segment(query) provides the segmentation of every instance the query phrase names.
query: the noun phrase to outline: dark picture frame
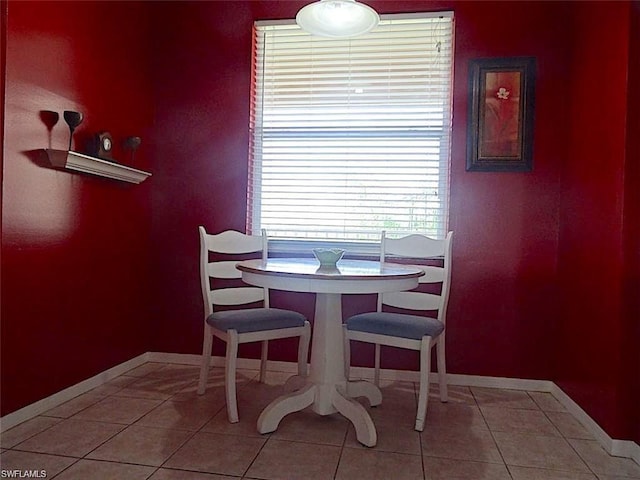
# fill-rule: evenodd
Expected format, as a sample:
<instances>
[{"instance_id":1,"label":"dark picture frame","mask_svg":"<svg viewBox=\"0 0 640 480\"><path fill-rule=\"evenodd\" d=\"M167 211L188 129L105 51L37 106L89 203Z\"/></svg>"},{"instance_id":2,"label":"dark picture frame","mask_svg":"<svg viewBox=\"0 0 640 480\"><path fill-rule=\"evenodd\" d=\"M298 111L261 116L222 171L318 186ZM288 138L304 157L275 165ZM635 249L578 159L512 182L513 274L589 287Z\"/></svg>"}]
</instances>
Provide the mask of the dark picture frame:
<instances>
[{"instance_id":1,"label":"dark picture frame","mask_svg":"<svg viewBox=\"0 0 640 480\"><path fill-rule=\"evenodd\" d=\"M534 105L536 57L508 57L506 58L488 58L471 60L469 67L469 112L467 139L467 171L498 172L526 172L532 169Z\"/></svg>"}]
</instances>

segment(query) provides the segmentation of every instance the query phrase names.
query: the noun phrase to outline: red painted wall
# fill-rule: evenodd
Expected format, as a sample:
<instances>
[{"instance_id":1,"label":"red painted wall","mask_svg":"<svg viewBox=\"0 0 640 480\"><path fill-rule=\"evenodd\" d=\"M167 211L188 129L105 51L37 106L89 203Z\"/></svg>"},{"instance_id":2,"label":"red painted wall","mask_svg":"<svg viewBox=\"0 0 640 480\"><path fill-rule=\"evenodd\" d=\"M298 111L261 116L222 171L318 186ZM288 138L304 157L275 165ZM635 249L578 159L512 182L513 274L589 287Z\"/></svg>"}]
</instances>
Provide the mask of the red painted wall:
<instances>
[{"instance_id":1,"label":"red painted wall","mask_svg":"<svg viewBox=\"0 0 640 480\"><path fill-rule=\"evenodd\" d=\"M640 445L640 370L640 294L640 221L640 141L640 89L634 87L640 84L640 2L634 2L631 9L629 56L626 155L625 178L624 237L624 256L625 273L624 280L625 306L624 310L625 328L623 348L625 352L623 363L626 367L621 373L620 381L627 391L623 407L634 440Z\"/></svg>"},{"instance_id":2,"label":"red painted wall","mask_svg":"<svg viewBox=\"0 0 640 480\"><path fill-rule=\"evenodd\" d=\"M614 438L632 438L632 416L637 409L626 402L629 386L638 381L633 375L625 342L629 311L624 310L624 213L625 171L627 156L626 148L628 93L631 86L628 82L630 4L616 3L609 4L586 2L575 7L573 12L572 67L563 90L571 93L571 123L566 131L569 151L563 164L559 252L559 276L564 309L558 319L556 382ZM607 32L608 43L603 46L598 38L603 30ZM638 222L629 215L627 221ZM627 244L629 254L633 245Z\"/></svg>"},{"instance_id":3,"label":"red painted wall","mask_svg":"<svg viewBox=\"0 0 640 480\"><path fill-rule=\"evenodd\" d=\"M62 119L49 131L41 117L41 111L79 110L85 113L85 121L78 130L76 146L81 149L82 139L99 130L111 130L116 140L116 158L126 160L118 141L133 133L145 138L153 120L148 86L148 29L144 3L123 3L114 8L113 4L97 2L8 2L8 33L6 68L5 134L3 147L2 218L2 414L9 413L147 351L150 294L148 264L150 213L149 193L153 180L139 186L49 168L40 151L45 148L67 149L69 129ZM148 146L142 145L135 163L139 168L150 168Z\"/></svg>"},{"instance_id":4,"label":"red painted wall","mask_svg":"<svg viewBox=\"0 0 640 480\"><path fill-rule=\"evenodd\" d=\"M232 228L243 231L245 226L250 65L252 16L249 2L168 2L155 4L156 46L164 54L155 57L154 70L158 79L155 85L156 137L160 140L153 155L159 162L154 179L158 188L153 193L154 276L158 281L158 293L154 317L160 321L152 346L152 350L185 353L201 353L203 329L203 311L198 269L199 241L197 227L202 224L210 231ZM241 345L240 355L253 351L253 345ZM224 346L215 341L214 353L223 354ZM277 347L270 352L277 359Z\"/></svg>"}]
</instances>

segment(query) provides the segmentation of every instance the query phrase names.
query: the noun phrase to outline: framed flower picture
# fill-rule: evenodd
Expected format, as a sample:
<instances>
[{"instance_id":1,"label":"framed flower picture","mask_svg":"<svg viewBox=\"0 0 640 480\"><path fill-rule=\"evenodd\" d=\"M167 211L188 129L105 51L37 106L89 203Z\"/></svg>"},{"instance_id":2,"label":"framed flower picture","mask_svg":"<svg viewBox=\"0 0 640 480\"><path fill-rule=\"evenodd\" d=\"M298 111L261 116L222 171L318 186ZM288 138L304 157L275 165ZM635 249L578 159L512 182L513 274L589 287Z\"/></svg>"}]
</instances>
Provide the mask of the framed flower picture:
<instances>
[{"instance_id":1,"label":"framed flower picture","mask_svg":"<svg viewBox=\"0 0 640 480\"><path fill-rule=\"evenodd\" d=\"M532 155L534 108L534 92L536 61L534 57L512 57L508 58L474 59L469 63L469 114L467 138L467 171L480 171L497 172L502 171L521 172L532 171Z\"/></svg>"}]
</instances>

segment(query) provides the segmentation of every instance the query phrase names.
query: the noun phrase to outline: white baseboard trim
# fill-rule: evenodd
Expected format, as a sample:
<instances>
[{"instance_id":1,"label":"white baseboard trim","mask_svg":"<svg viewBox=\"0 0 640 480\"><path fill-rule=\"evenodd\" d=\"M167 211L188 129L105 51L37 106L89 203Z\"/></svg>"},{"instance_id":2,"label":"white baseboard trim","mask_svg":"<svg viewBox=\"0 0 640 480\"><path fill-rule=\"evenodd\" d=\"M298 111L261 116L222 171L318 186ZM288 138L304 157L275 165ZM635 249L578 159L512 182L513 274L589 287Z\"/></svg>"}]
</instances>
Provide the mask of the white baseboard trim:
<instances>
[{"instance_id":1,"label":"white baseboard trim","mask_svg":"<svg viewBox=\"0 0 640 480\"><path fill-rule=\"evenodd\" d=\"M4 416L0 418L0 432L3 432L25 421L49 410L109 381L131 369L148 362L148 353L144 353L132 359L115 366L94 376L43 399Z\"/></svg>"},{"instance_id":2,"label":"white baseboard trim","mask_svg":"<svg viewBox=\"0 0 640 480\"><path fill-rule=\"evenodd\" d=\"M630 458L640 465L640 445L632 441L628 441L613 439L612 442L612 446L611 455L621 457Z\"/></svg>"},{"instance_id":3,"label":"white baseboard trim","mask_svg":"<svg viewBox=\"0 0 640 480\"><path fill-rule=\"evenodd\" d=\"M448 385L534 391L550 393L587 429L607 452L614 456L630 458L640 465L640 445L632 441L612 439L586 412L552 381L453 374L447 374ZM157 352L147 352L57 393L0 418L0 433L12 427L59 405L77 396L103 384L129 370L148 362L158 362L200 366L201 355ZM415 371L380 369L381 379L419 382L419 374ZM297 374L297 362L269 361L268 370L273 371ZM365 367L351 367L351 376L368 379L373 379L373 368ZM239 358L237 368L258 370L260 361L256 359ZM224 367L225 357L213 356L211 366ZM431 373L430 382L437 383L437 374Z\"/></svg>"},{"instance_id":4,"label":"white baseboard trim","mask_svg":"<svg viewBox=\"0 0 640 480\"><path fill-rule=\"evenodd\" d=\"M492 388L502 388L516 390L525 390L541 392L551 392L553 382L544 380L514 379L515 378L498 377L480 376L456 374L447 374L447 381L449 385L470 386ZM419 372L415 371L405 371L385 369L380 369L380 375L381 379L388 380L419 382ZM374 376L374 369L369 367L351 367L351 376L371 380ZM430 373L430 383L438 383L437 373Z\"/></svg>"},{"instance_id":5,"label":"white baseboard trim","mask_svg":"<svg viewBox=\"0 0 640 480\"><path fill-rule=\"evenodd\" d=\"M551 394L586 428L609 454L615 456L629 458L633 459L636 463L640 464L640 445L632 441L612 439L581 407L558 386L552 382L552 387Z\"/></svg>"},{"instance_id":6,"label":"white baseboard trim","mask_svg":"<svg viewBox=\"0 0 640 480\"><path fill-rule=\"evenodd\" d=\"M636 463L640 465L640 445L634 442L627 441L623 441L627 447L623 449L620 449L629 454L621 455L619 456L627 457L633 459ZM618 440L614 440L614 442L621 442Z\"/></svg>"},{"instance_id":7,"label":"white baseboard trim","mask_svg":"<svg viewBox=\"0 0 640 480\"><path fill-rule=\"evenodd\" d=\"M149 362L170 363L184 365L200 365L202 356L194 354L180 354L174 353L152 352L147 352L148 360ZM224 366L224 357L212 356L211 366ZM246 359L238 358L238 362Z\"/></svg>"},{"instance_id":8,"label":"white baseboard trim","mask_svg":"<svg viewBox=\"0 0 640 480\"><path fill-rule=\"evenodd\" d=\"M201 355L187 354L181 354L157 352L148 352L148 362L159 362L186 365L192 365L199 366L201 363ZM297 363L292 362L276 361L269 360L268 365L268 370L270 371L297 374ZM260 359L237 358L237 368L242 369L259 370L260 364ZM212 356L210 366L223 367L225 363L225 358L218 356Z\"/></svg>"},{"instance_id":9,"label":"white baseboard trim","mask_svg":"<svg viewBox=\"0 0 640 480\"><path fill-rule=\"evenodd\" d=\"M489 388L501 388L515 390L524 390L540 392L551 392L553 382L545 380L523 379L499 377L481 376L454 374L448 374L447 377L448 384L453 385L482 387ZM437 374L432 373L430 377L430 382L437 382Z\"/></svg>"}]
</instances>

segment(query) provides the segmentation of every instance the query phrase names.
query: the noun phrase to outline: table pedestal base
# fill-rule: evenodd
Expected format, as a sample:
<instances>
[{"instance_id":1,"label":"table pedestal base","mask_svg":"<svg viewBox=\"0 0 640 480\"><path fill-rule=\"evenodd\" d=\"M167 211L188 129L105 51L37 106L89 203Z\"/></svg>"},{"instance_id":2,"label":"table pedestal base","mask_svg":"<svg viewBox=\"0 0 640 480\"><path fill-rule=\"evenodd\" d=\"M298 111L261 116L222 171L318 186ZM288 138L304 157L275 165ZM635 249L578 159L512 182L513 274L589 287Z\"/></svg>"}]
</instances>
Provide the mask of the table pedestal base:
<instances>
[{"instance_id":1,"label":"table pedestal base","mask_svg":"<svg viewBox=\"0 0 640 480\"><path fill-rule=\"evenodd\" d=\"M337 412L341 414L351 421L354 426L358 441L369 448L375 446L377 442L377 434L372 420L365 408L351 397L366 396L372 406L379 405L382 399L379 389L373 384L364 381L346 382L346 392L344 386L336 385L319 385L311 383L294 392L281 396L270 403L263 411L258 419L257 426L259 433L269 433L276 430L282 418L289 414L311 406L314 411L321 415L327 415Z\"/></svg>"},{"instance_id":2,"label":"table pedestal base","mask_svg":"<svg viewBox=\"0 0 640 480\"><path fill-rule=\"evenodd\" d=\"M354 425L358 441L367 446L372 447L378 442L375 427L366 409L352 398L363 396L367 398L372 406L379 405L382 400L381 392L374 384L364 381L348 382L345 376L341 300L340 293L316 293L316 299L311 356L310 374L302 387L294 392L281 396L270 403L261 414L257 423L259 433L269 433L275 431L284 416L311 406L313 411L323 416L338 412L350 420ZM299 378L289 380L285 388L290 389L295 383L299 384Z\"/></svg>"}]
</instances>

